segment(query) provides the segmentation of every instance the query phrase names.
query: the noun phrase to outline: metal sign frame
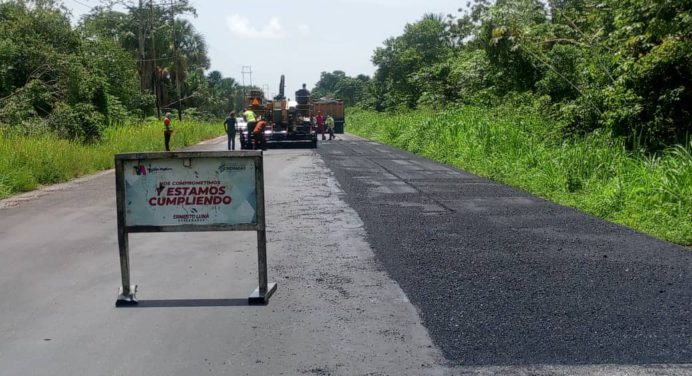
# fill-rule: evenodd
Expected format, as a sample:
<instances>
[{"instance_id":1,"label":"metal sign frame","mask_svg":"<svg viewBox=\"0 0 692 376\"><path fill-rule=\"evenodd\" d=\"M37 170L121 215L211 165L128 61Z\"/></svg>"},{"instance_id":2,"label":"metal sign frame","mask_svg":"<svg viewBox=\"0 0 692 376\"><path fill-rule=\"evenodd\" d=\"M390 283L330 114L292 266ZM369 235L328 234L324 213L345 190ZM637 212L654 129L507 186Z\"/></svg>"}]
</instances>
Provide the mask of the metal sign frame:
<instances>
[{"instance_id":1,"label":"metal sign frame","mask_svg":"<svg viewBox=\"0 0 692 376\"><path fill-rule=\"evenodd\" d=\"M247 300L250 305L267 304L269 299L277 287L277 283L268 283L266 249L266 230L264 197L263 156L261 151L207 151L195 152L159 152L115 154L115 161L116 205L117 209L117 230L122 284L116 302L116 307L137 305L136 293L138 285L131 285L130 278L129 233L221 231L257 231L258 260L258 288L254 290ZM127 212L125 208L126 193L125 182L125 162L135 160L140 161L170 159L181 159L186 166L191 165L195 159L203 158L253 159L255 168L256 212L256 224L188 224L155 226L147 225L127 225Z\"/></svg>"}]
</instances>

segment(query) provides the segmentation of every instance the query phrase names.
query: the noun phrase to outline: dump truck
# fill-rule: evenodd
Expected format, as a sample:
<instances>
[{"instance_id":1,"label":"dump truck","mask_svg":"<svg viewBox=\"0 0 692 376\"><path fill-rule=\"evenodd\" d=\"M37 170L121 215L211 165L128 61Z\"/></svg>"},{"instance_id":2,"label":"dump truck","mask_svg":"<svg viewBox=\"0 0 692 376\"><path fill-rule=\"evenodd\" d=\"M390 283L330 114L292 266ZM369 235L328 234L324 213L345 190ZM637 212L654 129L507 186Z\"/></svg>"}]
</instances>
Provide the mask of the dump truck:
<instances>
[{"instance_id":1,"label":"dump truck","mask_svg":"<svg viewBox=\"0 0 692 376\"><path fill-rule=\"evenodd\" d=\"M342 100L334 99L321 99L313 103L313 113L321 112L325 117L328 115L332 116L335 122L335 127L334 125L335 132L340 134L344 133L345 118L344 111L344 104Z\"/></svg>"},{"instance_id":2,"label":"dump truck","mask_svg":"<svg viewBox=\"0 0 692 376\"><path fill-rule=\"evenodd\" d=\"M282 74L280 81L279 93L271 100L266 100L261 91L251 91L248 100L248 107L253 110L258 118L260 117L267 121L268 125L265 129L265 139L268 147L276 147L305 146L315 148L317 144L317 135L312 120L313 113L309 98L309 92L303 84L303 89L296 91L296 102L289 102L284 94L285 78ZM252 148L252 139L248 136L253 130L249 130L240 133L241 148L246 149Z\"/></svg>"}]
</instances>

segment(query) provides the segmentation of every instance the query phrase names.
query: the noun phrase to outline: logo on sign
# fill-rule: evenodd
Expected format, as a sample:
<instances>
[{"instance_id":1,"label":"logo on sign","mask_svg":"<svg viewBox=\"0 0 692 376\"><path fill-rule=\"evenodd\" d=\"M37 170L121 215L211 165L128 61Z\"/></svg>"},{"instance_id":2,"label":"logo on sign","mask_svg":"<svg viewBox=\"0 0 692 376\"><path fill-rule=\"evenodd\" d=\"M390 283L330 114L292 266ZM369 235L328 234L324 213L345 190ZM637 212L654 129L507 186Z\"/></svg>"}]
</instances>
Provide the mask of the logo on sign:
<instances>
[{"instance_id":1,"label":"logo on sign","mask_svg":"<svg viewBox=\"0 0 692 376\"><path fill-rule=\"evenodd\" d=\"M135 175L141 176L145 176L147 175L147 171L145 166L143 165L145 164L140 164L136 166L133 166L133 169L132 174Z\"/></svg>"}]
</instances>

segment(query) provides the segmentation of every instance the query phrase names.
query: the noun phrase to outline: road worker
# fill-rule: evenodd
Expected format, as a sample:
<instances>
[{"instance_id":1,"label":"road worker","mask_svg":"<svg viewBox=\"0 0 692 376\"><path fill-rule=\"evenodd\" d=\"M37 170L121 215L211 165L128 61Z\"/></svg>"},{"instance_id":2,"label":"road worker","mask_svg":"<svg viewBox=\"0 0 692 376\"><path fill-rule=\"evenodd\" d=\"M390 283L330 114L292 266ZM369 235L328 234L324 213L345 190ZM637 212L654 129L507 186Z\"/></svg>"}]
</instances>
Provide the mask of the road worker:
<instances>
[{"instance_id":1,"label":"road worker","mask_svg":"<svg viewBox=\"0 0 692 376\"><path fill-rule=\"evenodd\" d=\"M326 140L325 133L325 120L320 110L318 112L315 118L315 123L317 127L317 132L322 135L322 140Z\"/></svg>"},{"instance_id":2,"label":"road worker","mask_svg":"<svg viewBox=\"0 0 692 376\"><path fill-rule=\"evenodd\" d=\"M228 150L235 150L235 142L236 128L237 124L236 123L235 113L236 112L232 111L225 120L223 124L227 135L228 141Z\"/></svg>"},{"instance_id":3,"label":"road worker","mask_svg":"<svg viewBox=\"0 0 692 376\"><path fill-rule=\"evenodd\" d=\"M329 140L333 140L335 138L334 129L335 123L333 117L332 117L328 114L327 114L325 122L325 124L327 128L327 132L329 135Z\"/></svg>"},{"instance_id":4,"label":"road worker","mask_svg":"<svg viewBox=\"0 0 692 376\"><path fill-rule=\"evenodd\" d=\"M264 132L265 128L267 125L267 121L262 118L261 117L252 131L252 135L254 140L254 149L266 150L266 142ZM249 124L248 122L248 130L249 128Z\"/></svg>"},{"instance_id":5,"label":"road worker","mask_svg":"<svg viewBox=\"0 0 692 376\"><path fill-rule=\"evenodd\" d=\"M257 119L256 121L256 116L255 114L249 106L243 114L243 116L247 124L247 128L248 142L251 142L252 137L252 133L256 125Z\"/></svg>"},{"instance_id":6,"label":"road worker","mask_svg":"<svg viewBox=\"0 0 692 376\"><path fill-rule=\"evenodd\" d=\"M171 134L173 133L172 120L171 121L172 114L169 112L165 114L164 121L164 137L165 149L166 151L170 151L170 146Z\"/></svg>"}]
</instances>

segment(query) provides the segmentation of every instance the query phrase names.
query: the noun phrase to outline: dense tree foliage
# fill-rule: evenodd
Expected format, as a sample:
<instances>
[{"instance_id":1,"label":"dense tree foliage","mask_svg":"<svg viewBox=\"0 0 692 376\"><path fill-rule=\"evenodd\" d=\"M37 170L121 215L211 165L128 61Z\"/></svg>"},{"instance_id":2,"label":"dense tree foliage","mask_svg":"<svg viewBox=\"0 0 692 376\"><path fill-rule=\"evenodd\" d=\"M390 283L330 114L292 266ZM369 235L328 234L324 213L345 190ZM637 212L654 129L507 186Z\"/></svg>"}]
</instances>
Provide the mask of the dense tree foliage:
<instances>
[{"instance_id":1,"label":"dense tree foliage","mask_svg":"<svg viewBox=\"0 0 692 376\"><path fill-rule=\"evenodd\" d=\"M361 105L379 110L388 110L426 106L435 108L452 103L470 103L492 105L510 100L534 106L555 119L567 136L605 130L615 137L624 137L628 146L654 150L676 143L687 143L692 132L691 106L692 94L692 0L554 0L547 3L537 0L477 0L458 17L426 15L420 21L406 26L401 36L390 38L374 52L372 60L378 69L359 101Z\"/></svg>"},{"instance_id":2,"label":"dense tree foliage","mask_svg":"<svg viewBox=\"0 0 692 376\"><path fill-rule=\"evenodd\" d=\"M509 102L536 108L554 119L565 137L601 132L624 139L629 147L653 151L677 143L687 144L692 133L690 111L692 100L692 6L691 0L497 0L475 0L457 16L424 15L419 21L406 25L401 35L389 38L373 52L372 61L377 68L372 78L362 75L350 78L343 71L323 72L312 92L314 98L342 98L348 106L358 105L382 111L421 107L442 108L450 105L468 103L492 106ZM0 127L22 133L54 132L62 137L86 140L98 140L104 127L122 122L132 115L142 117L174 111L200 117L216 117L243 106L243 89L233 78L225 78L218 72L204 73L210 67L205 40L183 16L196 14L188 0L176 0L170 3L147 0L118 0L127 7L122 12L108 5L96 7L73 28L67 11L54 0L0 0Z\"/></svg>"},{"instance_id":3,"label":"dense tree foliage","mask_svg":"<svg viewBox=\"0 0 692 376\"><path fill-rule=\"evenodd\" d=\"M175 110L199 117L220 117L239 105L242 91L234 79L224 77L218 72L204 73L210 67L204 37L196 31L189 21L175 16L195 13L187 0L179 0L167 5L161 2L145 1L129 4L124 13L107 6L96 7L75 26L71 25L68 11L53 0L14 1L0 1L0 128L20 134L52 132L64 138L89 141L98 139L106 126L122 123L132 116L142 117Z\"/></svg>"},{"instance_id":4,"label":"dense tree foliage","mask_svg":"<svg viewBox=\"0 0 692 376\"><path fill-rule=\"evenodd\" d=\"M379 68L372 79L387 95L382 98L384 107L394 107L401 105L415 107L425 89L415 74L422 72L423 76L430 71L434 75L438 74L435 64L443 62L454 54L449 41L443 18L432 15L426 15L422 20L416 23L406 25L403 35L388 39L384 42L384 46L376 49L372 58L373 63Z\"/></svg>"},{"instance_id":5,"label":"dense tree foliage","mask_svg":"<svg viewBox=\"0 0 692 376\"><path fill-rule=\"evenodd\" d=\"M59 8L51 1L35 1L30 4L23 2L10 2L0 3L0 122L22 132L38 133L52 130L65 137L90 140L99 138L103 127L114 121L118 121L124 109L137 106L138 92L128 87L135 72L127 63L127 55L118 47L110 43L98 40L85 40L71 26L65 10Z\"/></svg>"},{"instance_id":6,"label":"dense tree foliage","mask_svg":"<svg viewBox=\"0 0 692 376\"><path fill-rule=\"evenodd\" d=\"M364 100L365 96L366 86L370 77L363 75L359 75L356 77L349 77L342 71L335 71L331 73L327 72L322 72L319 80L310 94L315 101L323 98L330 99L338 98L344 100L345 106L351 106Z\"/></svg>"}]
</instances>

